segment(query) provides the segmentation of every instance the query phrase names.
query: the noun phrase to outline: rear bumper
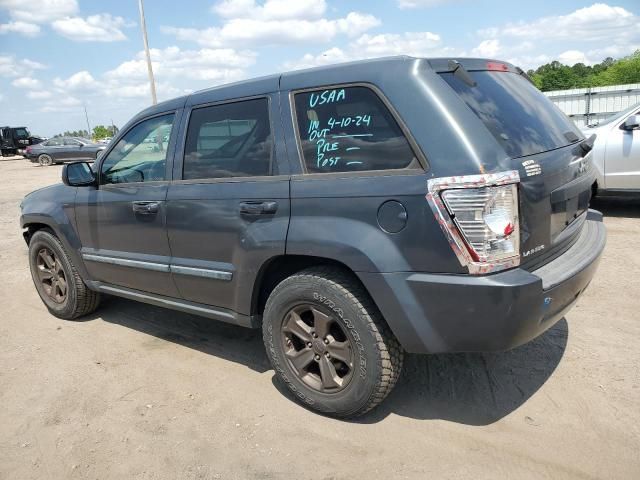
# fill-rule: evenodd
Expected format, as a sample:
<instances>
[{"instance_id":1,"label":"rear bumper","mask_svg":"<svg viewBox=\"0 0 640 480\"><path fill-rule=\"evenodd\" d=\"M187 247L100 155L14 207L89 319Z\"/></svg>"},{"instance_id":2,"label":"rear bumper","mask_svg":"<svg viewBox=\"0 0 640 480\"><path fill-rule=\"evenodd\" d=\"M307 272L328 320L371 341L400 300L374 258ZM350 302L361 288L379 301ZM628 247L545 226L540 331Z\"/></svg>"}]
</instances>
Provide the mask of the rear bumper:
<instances>
[{"instance_id":1,"label":"rear bumper","mask_svg":"<svg viewBox=\"0 0 640 480\"><path fill-rule=\"evenodd\" d=\"M525 343L538 336L561 319L574 304L589 284L595 272L606 242L606 233L601 214L591 210L578 239L568 251L537 270L531 272L518 268L491 275L481 276L416 273L359 273L360 277L373 296L382 313L396 336L406 350L415 353L487 351L503 351Z\"/></svg>"}]
</instances>

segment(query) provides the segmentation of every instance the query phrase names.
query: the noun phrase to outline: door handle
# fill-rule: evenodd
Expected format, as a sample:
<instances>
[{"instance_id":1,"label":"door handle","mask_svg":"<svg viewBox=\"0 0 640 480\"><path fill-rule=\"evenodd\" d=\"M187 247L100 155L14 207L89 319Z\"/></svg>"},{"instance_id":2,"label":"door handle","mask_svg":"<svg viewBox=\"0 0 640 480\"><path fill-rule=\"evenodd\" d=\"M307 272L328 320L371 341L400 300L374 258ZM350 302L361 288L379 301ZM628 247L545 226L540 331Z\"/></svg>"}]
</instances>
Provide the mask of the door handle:
<instances>
[{"instance_id":1,"label":"door handle","mask_svg":"<svg viewBox=\"0 0 640 480\"><path fill-rule=\"evenodd\" d=\"M159 209L159 203L151 201L138 201L132 203L133 212L137 214L149 215L153 215L158 213Z\"/></svg>"},{"instance_id":2,"label":"door handle","mask_svg":"<svg viewBox=\"0 0 640 480\"><path fill-rule=\"evenodd\" d=\"M240 202L240 213L248 215L255 215L272 214L276 213L278 206L277 202L273 201L249 201L245 202Z\"/></svg>"}]
</instances>

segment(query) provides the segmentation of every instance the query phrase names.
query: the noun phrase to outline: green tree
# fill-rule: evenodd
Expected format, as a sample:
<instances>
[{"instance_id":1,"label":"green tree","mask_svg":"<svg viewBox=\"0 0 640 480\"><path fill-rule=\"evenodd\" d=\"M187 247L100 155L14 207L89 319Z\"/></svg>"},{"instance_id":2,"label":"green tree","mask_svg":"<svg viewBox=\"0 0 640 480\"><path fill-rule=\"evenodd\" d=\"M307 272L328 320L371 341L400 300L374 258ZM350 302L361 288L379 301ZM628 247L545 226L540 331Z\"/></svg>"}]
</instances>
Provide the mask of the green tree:
<instances>
[{"instance_id":1,"label":"green tree","mask_svg":"<svg viewBox=\"0 0 640 480\"><path fill-rule=\"evenodd\" d=\"M638 50L629 56L619 60L611 65L596 76L595 79L599 86L636 83L640 83L640 50Z\"/></svg>"},{"instance_id":2,"label":"green tree","mask_svg":"<svg viewBox=\"0 0 640 480\"><path fill-rule=\"evenodd\" d=\"M543 91L557 90L634 83L640 83L640 49L633 54L618 60L608 57L598 64L591 66L578 63L570 67L563 64L558 61L554 61L539 67L535 70L529 70L528 75L539 89Z\"/></svg>"},{"instance_id":3,"label":"green tree","mask_svg":"<svg viewBox=\"0 0 640 480\"><path fill-rule=\"evenodd\" d=\"M106 127L102 125L98 125L93 128L93 138L94 140L98 140L112 136L110 129L110 128Z\"/></svg>"}]
</instances>

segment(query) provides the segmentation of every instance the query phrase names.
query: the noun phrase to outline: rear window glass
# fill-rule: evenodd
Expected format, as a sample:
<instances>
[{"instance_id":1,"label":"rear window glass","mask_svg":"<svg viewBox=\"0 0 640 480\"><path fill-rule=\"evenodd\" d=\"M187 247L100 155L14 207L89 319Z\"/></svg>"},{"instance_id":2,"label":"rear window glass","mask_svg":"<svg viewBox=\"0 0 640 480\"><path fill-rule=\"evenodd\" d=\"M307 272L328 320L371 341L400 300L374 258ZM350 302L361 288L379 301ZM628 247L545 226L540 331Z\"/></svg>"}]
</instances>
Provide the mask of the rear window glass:
<instances>
[{"instance_id":1,"label":"rear window glass","mask_svg":"<svg viewBox=\"0 0 640 480\"><path fill-rule=\"evenodd\" d=\"M515 158L534 154L566 146L582 138L581 133L569 118L564 115L557 107L534 86L520 75L514 73L487 71L472 71L468 73L478 85L472 87L450 72L441 74L443 79L452 87L469 107L483 122L489 131L503 147L509 156Z\"/></svg>"},{"instance_id":2,"label":"rear window glass","mask_svg":"<svg viewBox=\"0 0 640 480\"><path fill-rule=\"evenodd\" d=\"M271 132L269 118L269 106L266 98L262 98L197 108L192 112L187 133L183 172L183 179L200 179L233 177L266 176L274 174L275 165L273 164Z\"/></svg>"},{"instance_id":3,"label":"rear window glass","mask_svg":"<svg viewBox=\"0 0 640 480\"><path fill-rule=\"evenodd\" d=\"M380 98L370 88L357 86L300 93L295 95L295 104L298 129L307 173L321 173L416 168L419 164L408 142L399 126Z\"/></svg>"}]
</instances>

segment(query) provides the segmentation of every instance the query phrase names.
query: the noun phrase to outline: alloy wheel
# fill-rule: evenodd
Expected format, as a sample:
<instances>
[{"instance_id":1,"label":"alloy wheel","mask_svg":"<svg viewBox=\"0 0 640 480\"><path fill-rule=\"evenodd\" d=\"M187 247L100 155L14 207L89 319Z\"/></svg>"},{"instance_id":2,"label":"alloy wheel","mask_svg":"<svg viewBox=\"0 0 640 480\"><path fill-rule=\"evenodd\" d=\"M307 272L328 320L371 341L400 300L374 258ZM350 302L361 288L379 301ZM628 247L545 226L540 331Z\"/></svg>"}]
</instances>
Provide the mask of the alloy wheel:
<instances>
[{"instance_id":1,"label":"alloy wheel","mask_svg":"<svg viewBox=\"0 0 640 480\"><path fill-rule=\"evenodd\" d=\"M60 261L51 249L44 247L38 253L36 259L36 271L44 293L56 303L63 303L67 297L68 285L64 270Z\"/></svg>"},{"instance_id":2,"label":"alloy wheel","mask_svg":"<svg viewBox=\"0 0 640 480\"><path fill-rule=\"evenodd\" d=\"M351 340L345 331L343 326L333 314L323 312L317 306L309 304L302 304L291 309L286 315L282 324L281 332L285 357L290 366L301 381L311 388L322 393L335 393L344 389L352 378L354 370L354 349Z\"/></svg>"},{"instance_id":3,"label":"alloy wheel","mask_svg":"<svg viewBox=\"0 0 640 480\"><path fill-rule=\"evenodd\" d=\"M48 166L52 165L53 161L51 157L48 155L44 155L44 154L39 157L39 162L41 166Z\"/></svg>"}]
</instances>

